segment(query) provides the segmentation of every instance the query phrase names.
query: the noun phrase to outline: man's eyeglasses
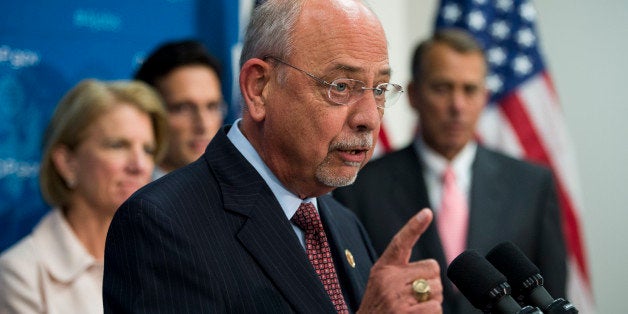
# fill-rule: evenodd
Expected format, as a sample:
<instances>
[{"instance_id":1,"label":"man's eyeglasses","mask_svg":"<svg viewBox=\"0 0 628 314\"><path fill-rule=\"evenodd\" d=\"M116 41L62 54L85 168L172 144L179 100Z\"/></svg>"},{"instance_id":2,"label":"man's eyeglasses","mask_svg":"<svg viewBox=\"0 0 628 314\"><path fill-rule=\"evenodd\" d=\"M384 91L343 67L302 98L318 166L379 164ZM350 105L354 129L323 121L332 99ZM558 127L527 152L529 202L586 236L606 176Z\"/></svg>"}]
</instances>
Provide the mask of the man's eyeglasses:
<instances>
[{"instance_id":1,"label":"man's eyeglasses","mask_svg":"<svg viewBox=\"0 0 628 314\"><path fill-rule=\"evenodd\" d=\"M270 56L265 56L264 59L271 59L290 67L305 74L319 83L328 87L328 99L334 103L341 105L350 105L360 100L365 95L364 91L368 90L372 90L378 108L389 108L395 103L403 92L403 88L399 84L383 83L371 88L366 86L364 82L357 80L346 78L339 78L332 81L328 82L308 72L290 64L276 57Z\"/></svg>"}]
</instances>

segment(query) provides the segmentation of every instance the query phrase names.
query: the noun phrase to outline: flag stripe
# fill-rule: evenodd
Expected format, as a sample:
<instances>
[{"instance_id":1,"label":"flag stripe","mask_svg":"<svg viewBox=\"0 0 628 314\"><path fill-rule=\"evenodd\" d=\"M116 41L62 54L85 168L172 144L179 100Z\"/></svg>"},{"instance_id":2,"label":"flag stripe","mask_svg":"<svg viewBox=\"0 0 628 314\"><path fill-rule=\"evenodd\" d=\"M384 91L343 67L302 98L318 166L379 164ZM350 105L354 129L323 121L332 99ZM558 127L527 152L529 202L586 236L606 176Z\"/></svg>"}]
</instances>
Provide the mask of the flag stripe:
<instances>
[{"instance_id":1,"label":"flag stripe","mask_svg":"<svg viewBox=\"0 0 628 314\"><path fill-rule=\"evenodd\" d=\"M500 106L517 135L519 139L526 139L522 141L522 147L525 153L525 158L541 163L553 169L557 169L548 154L543 143L534 126L535 124L531 119L525 107L529 107L530 102L523 103L519 97L519 93L512 93L504 98ZM574 253L578 266L578 270L589 285L589 279L586 272L587 266L584 256L585 256L580 233L579 221L573 205L565 190L562 177L555 172L557 190L564 221L563 226L568 248L573 255Z\"/></svg>"},{"instance_id":2,"label":"flag stripe","mask_svg":"<svg viewBox=\"0 0 628 314\"><path fill-rule=\"evenodd\" d=\"M382 122L379 133L378 145L382 145L381 146L383 150L382 153L386 153L391 151L392 150L391 145L384 127L383 123Z\"/></svg>"},{"instance_id":3,"label":"flag stripe","mask_svg":"<svg viewBox=\"0 0 628 314\"><path fill-rule=\"evenodd\" d=\"M524 104L522 104L516 93L511 93L505 97L499 102L501 106L500 107L506 118L512 126L512 128L517 135L525 156L527 159L549 166L549 161L546 154L542 148L541 141L537 135Z\"/></svg>"},{"instance_id":4,"label":"flag stripe","mask_svg":"<svg viewBox=\"0 0 628 314\"><path fill-rule=\"evenodd\" d=\"M580 245L583 241L581 234L579 223L579 219L571 201L564 189L562 184L559 184L559 201L562 208L563 208L564 230L570 251L576 258L578 266L578 270L588 286L590 284L589 278L586 270L588 267L585 257L584 246Z\"/></svg>"},{"instance_id":5,"label":"flag stripe","mask_svg":"<svg viewBox=\"0 0 628 314\"><path fill-rule=\"evenodd\" d=\"M566 239L571 253L575 255L579 270L589 285L589 279L586 271L587 267L580 227L576 199L569 196L573 194L566 183L571 181L565 175L576 171L566 171L570 163L567 157L573 156L573 152L568 151L569 145L566 135L566 130L556 98L548 75L544 74L531 82L524 84L517 94L519 99L526 99L521 104L530 115L532 127L537 133L538 143L531 143L543 151L540 155L544 157L543 161L553 169L557 182L560 204L563 211L564 226Z\"/></svg>"},{"instance_id":6,"label":"flag stripe","mask_svg":"<svg viewBox=\"0 0 628 314\"><path fill-rule=\"evenodd\" d=\"M566 191L572 200L575 208L579 209L583 207L580 198L581 193L578 189L579 183L575 158L575 153L572 149L573 146L569 138L567 130L559 103L548 74L544 73L536 78L522 85L518 93L535 123L534 127L538 129L545 148L547 148L549 156L555 171L564 181Z\"/></svg>"},{"instance_id":7,"label":"flag stripe","mask_svg":"<svg viewBox=\"0 0 628 314\"><path fill-rule=\"evenodd\" d=\"M509 122L507 120L503 111L497 106L492 105L485 108L481 116L477 126L478 140L489 147L498 147L503 152L515 157L521 158L525 156L518 138Z\"/></svg>"}]
</instances>

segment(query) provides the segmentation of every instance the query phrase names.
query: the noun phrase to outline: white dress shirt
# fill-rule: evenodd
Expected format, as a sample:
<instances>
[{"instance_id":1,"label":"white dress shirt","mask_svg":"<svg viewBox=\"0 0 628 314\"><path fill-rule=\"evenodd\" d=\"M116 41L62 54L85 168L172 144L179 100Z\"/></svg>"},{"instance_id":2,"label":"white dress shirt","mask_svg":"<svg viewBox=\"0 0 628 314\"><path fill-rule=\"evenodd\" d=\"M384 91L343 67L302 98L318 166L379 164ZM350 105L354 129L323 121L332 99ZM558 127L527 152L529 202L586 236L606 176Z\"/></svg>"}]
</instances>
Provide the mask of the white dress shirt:
<instances>
[{"instance_id":1,"label":"white dress shirt","mask_svg":"<svg viewBox=\"0 0 628 314\"><path fill-rule=\"evenodd\" d=\"M458 187L464 194L468 206L471 185L472 171L472 166L477 150L477 143L473 142L467 143L457 156L450 162L445 158L432 149L419 137L414 143L414 147L422 162L423 171L423 175L428 193L429 200L432 207L431 209L436 213L440 210L442 195L442 178L447 166L451 165L453 169Z\"/></svg>"},{"instance_id":2,"label":"white dress shirt","mask_svg":"<svg viewBox=\"0 0 628 314\"><path fill-rule=\"evenodd\" d=\"M102 290L103 272L104 268L103 263L98 261L84 248L59 209L53 209L42 219L31 233L9 249L0 256L0 314L27 313L49 313L80 314L103 313Z\"/></svg>"}]
</instances>

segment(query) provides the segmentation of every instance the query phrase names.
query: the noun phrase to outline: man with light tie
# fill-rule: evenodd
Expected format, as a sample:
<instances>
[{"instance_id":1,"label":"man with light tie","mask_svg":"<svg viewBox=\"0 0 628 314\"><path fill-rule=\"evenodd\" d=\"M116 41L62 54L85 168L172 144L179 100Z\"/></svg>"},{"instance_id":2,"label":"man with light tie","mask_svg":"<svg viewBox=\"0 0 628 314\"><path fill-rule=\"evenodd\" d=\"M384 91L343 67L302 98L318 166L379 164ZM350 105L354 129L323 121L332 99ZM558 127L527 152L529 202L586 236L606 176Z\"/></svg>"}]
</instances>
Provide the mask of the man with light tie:
<instances>
[{"instance_id":1,"label":"man with light tie","mask_svg":"<svg viewBox=\"0 0 628 314\"><path fill-rule=\"evenodd\" d=\"M471 35L461 30L448 29L438 31L434 36L418 45L412 61L413 80L408 84L408 94L411 105L419 115L419 131L412 145L367 164L352 186L336 189L333 195L356 213L365 226L377 252L381 253L399 228L421 208L428 207L434 210L436 223L431 225L412 251L411 260L434 258L439 262L444 290L443 312L450 313L478 313L446 277L447 266L460 253L466 249L474 249L484 254L499 243L509 240L517 244L540 269L545 279L545 285L552 295L564 296L566 277L565 245L563 240L560 216L551 172L542 167L508 157L479 145L474 138L476 125L488 98L485 82L487 67L482 48Z\"/></svg>"}]
</instances>

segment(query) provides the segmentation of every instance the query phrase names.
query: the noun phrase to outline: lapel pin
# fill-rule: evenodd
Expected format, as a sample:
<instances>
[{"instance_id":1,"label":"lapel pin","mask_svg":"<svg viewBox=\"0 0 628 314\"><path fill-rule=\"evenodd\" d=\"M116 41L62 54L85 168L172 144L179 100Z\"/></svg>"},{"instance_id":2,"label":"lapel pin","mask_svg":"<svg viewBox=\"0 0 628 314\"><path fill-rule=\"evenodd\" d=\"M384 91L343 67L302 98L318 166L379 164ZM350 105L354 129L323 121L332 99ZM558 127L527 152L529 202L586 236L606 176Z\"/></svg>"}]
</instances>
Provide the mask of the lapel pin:
<instances>
[{"instance_id":1,"label":"lapel pin","mask_svg":"<svg viewBox=\"0 0 628 314\"><path fill-rule=\"evenodd\" d=\"M345 249L345 255L347 260L349 264L352 268L355 268L356 264L353 256L351 252L347 249Z\"/></svg>"}]
</instances>

